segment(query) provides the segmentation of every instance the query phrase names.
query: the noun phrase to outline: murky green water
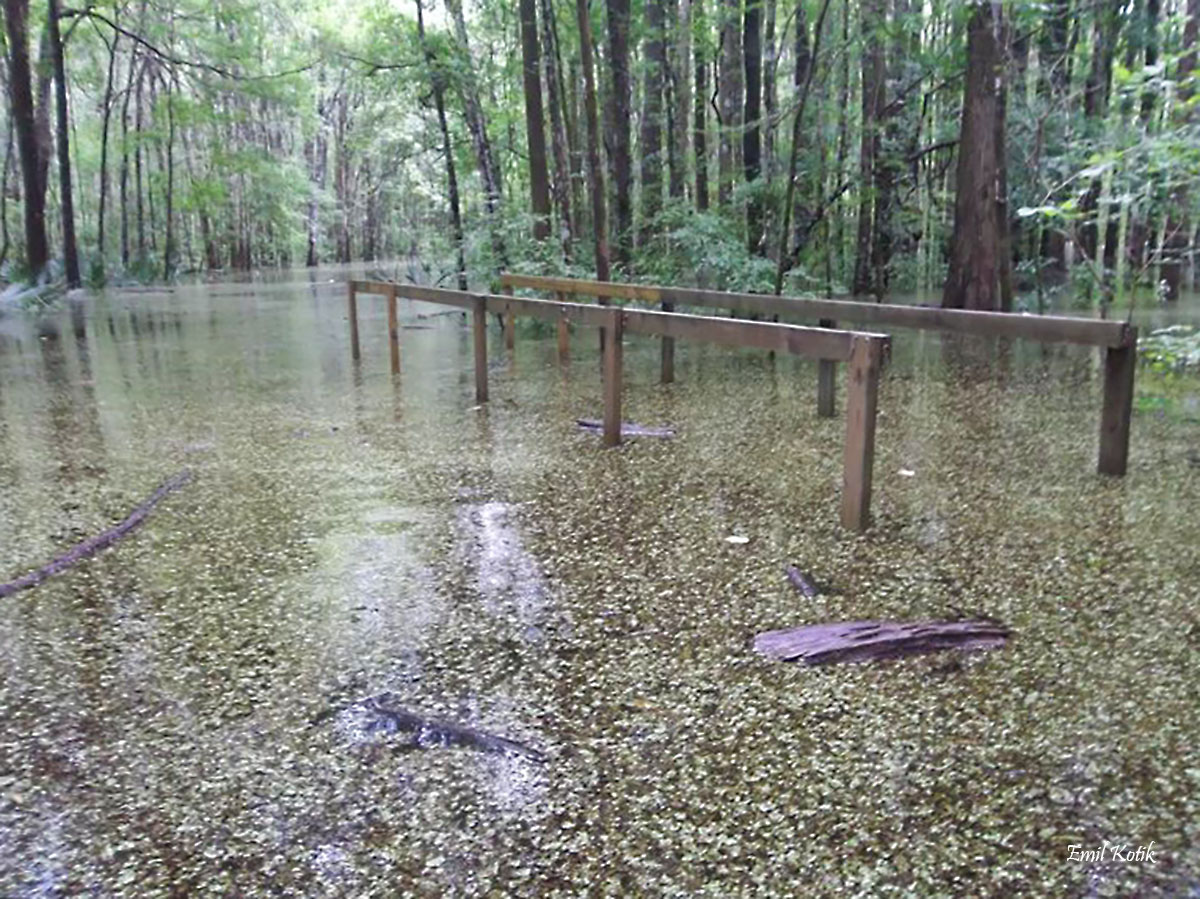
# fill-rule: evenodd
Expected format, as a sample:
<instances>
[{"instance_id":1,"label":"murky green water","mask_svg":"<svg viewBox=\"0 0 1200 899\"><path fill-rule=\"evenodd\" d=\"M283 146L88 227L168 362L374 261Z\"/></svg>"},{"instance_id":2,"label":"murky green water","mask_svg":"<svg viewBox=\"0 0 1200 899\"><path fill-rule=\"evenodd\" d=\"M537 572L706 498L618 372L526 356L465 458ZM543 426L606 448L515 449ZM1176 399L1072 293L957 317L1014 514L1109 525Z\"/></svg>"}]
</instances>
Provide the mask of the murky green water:
<instances>
[{"instance_id":1,"label":"murky green water","mask_svg":"<svg viewBox=\"0 0 1200 899\"><path fill-rule=\"evenodd\" d=\"M873 531L855 538L836 527L843 422L816 419L814 365L697 345L679 346L677 385L658 386L655 342L628 338L626 418L679 429L675 441L642 440L608 452L573 420L601 412L594 334L577 335L571 368L555 366L553 339L522 334L512 361L493 334L492 404L474 408L470 339L458 316L403 303L403 375L389 377L383 301L362 298L363 363L350 364L342 285L297 273L270 284L113 293L38 323L8 314L0 322L0 580L16 576L119 520L171 473L190 467L196 481L164 502L140 531L88 562L0 605L0 895L850 895L1177 895L1200 890L1200 512L1200 425L1195 386L1173 387L1171 408L1137 415L1129 477L1109 482L1094 473L1099 401L1098 356L1085 349L1020 346L1003 377L948 377L935 338L902 331L882 394ZM954 607L996 615L1017 630L1009 648L985 655L815 669L763 662L748 649L756 631L845 618L942 616ZM389 690L413 710L508 737L550 755L549 761L451 748L423 748L356 723L354 703ZM1105 842L1155 846L1156 862L1072 862L1069 846L1097 849ZM789 562L842 591L806 601L785 581Z\"/></svg>"}]
</instances>

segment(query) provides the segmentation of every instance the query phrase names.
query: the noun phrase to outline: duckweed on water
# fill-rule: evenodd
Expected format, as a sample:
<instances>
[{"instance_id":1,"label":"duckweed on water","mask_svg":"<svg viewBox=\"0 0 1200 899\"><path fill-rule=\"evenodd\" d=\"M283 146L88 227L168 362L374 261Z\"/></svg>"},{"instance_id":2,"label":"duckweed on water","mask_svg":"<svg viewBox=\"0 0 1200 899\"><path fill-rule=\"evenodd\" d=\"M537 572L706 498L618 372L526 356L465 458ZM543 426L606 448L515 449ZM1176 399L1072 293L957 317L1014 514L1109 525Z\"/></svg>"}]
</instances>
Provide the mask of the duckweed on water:
<instances>
[{"instance_id":1,"label":"duckweed on water","mask_svg":"<svg viewBox=\"0 0 1200 899\"><path fill-rule=\"evenodd\" d=\"M1099 374L1087 350L1023 357L1006 380L948 377L933 352L897 357L881 397L874 528L855 537L836 526L843 423L814 416L815 371L797 361L681 344L676 385L659 387L653 342L627 342L627 419L678 431L606 451L574 421L599 412L598 359L585 335L567 372L553 366L553 339L520 342L515 362L491 373L495 403L473 410L469 338L454 315L403 335L403 375L388 377L382 309L362 302L364 363L349 365L339 288L273 288L245 300L199 289L99 299L79 327L0 331L0 542L6 574L17 574L116 520L168 472L190 466L197 479L122 544L0 607L0 893L7 895L736 895L1176 895L1200 888L1200 704L1194 672L1200 651L1200 470L1187 463L1200 429L1184 419L1138 415L1129 477L1113 482L1093 475ZM762 661L748 647L755 632L819 621L942 616L957 608L994 615L1017 633L1000 652L817 670ZM464 749L413 750L409 740L355 740L321 715L386 691L421 712L545 749L549 763ZM1104 842L1157 847L1156 863L1070 861L1070 847L1099 848ZM835 590L799 597L782 572L792 562Z\"/></svg>"}]
</instances>

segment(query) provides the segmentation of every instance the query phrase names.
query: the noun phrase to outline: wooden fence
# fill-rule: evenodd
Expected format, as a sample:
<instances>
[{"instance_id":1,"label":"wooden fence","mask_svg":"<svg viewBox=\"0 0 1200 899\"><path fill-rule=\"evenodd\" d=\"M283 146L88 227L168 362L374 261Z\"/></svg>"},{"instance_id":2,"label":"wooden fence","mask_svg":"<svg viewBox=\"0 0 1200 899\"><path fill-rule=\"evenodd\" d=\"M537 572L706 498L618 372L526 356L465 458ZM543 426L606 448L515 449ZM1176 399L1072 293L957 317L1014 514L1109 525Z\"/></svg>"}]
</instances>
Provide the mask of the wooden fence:
<instances>
[{"instance_id":1,"label":"wooden fence","mask_svg":"<svg viewBox=\"0 0 1200 899\"><path fill-rule=\"evenodd\" d=\"M1098 472L1123 477L1127 469L1133 392L1137 355L1137 330L1128 323L1060 316L1015 314L827 299L788 297L505 273L501 274L500 285L509 294L515 287L554 292L559 298L572 295L592 296L603 302L610 298L662 304L661 309L671 310L680 305L720 308L746 313L816 319L823 328L837 328L839 322L900 327L983 337L1017 338L1046 343L1066 343L1104 347L1104 393L1100 424ZM824 359L818 366L818 415L833 416L834 410L836 360ZM669 340L662 341L662 381L668 382L674 379L674 347Z\"/></svg>"},{"instance_id":2,"label":"wooden fence","mask_svg":"<svg viewBox=\"0 0 1200 899\"><path fill-rule=\"evenodd\" d=\"M604 446L617 446L621 438L622 334L627 332L706 341L720 344L765 349L848 364L847 417L843 464L842 525L859 532L868 526L873 468L878 386L881 369L890 353L890 338L886 335L664 312L482 294L377 281L350 281L347 288L352 358L361 359L357 310L357 294L377 294L387 297L389 347L392 373L401 370L396 306L398 298L448 305L473 313L475 395L478 403L488 400L488 378L486 316L489 312L500 315L505 323L506 340L510 340L515 316L529 316L557 323L560 361L569 353L569 324L600 327L603 346Z\"/></svg>"}]
</instances>

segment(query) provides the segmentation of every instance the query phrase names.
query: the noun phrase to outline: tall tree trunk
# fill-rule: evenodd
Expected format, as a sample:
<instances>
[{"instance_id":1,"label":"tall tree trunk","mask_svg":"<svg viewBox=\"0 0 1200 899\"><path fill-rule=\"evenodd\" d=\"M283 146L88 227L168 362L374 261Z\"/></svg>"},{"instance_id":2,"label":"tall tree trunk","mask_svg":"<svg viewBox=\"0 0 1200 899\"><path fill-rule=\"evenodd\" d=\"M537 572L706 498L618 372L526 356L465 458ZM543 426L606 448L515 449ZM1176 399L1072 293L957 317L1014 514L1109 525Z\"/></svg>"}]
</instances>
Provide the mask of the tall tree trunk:
<instances>
[{"instance_id":1,"label":"tall tree trunk","mask_svg":"<svg viewBox=\"0 0 1200 899\"><path fill-rule=\"evenodd\" d=\"M489 234L493 255L497 264L502 267L507 267L507 255L502 232L501 210L502 202L502 171L490 140L487 121L480 95L461 0L447 0L447 6L454 22L455 32L464 60L461 77L457 79L466 123L471 139L484 192L485 207L489 221Z\"/></svg>"},{"instance_id":2,"label":"tall tree trunk","mask_svg":"<svg viewBox=\"0 0 1200 899\"><path fill-rule=\"evenodd\" d=\"M612 72L609 117L613 131L611 152L614 175L615 201L615 231L613 245L614 260L619 267L629 270L632 257L633 225L632 184L631 87L629 35L630 27L630 0L607 0L607 23L610 67Z\"/></svg>"},{"instance_id":3,"label":"tall tree trunk","mask_svg":"<svg viewBox=\"0 0 1200 899\"><path fill-rule=\"evenodd\" d=\"M541 25L544 69L548 103L550 110L552 155L554 163L553 196L559 215L559 228L565 262L569 264L572 258L573 232L570 199L570 180L567 139L563 112L561 66L555 39L555 15L551 0L541 0Z\"/></svg>"},{"instance_id":4,"label":"tall tree trunk","mask_svg":"<svg viewBox=\"0 0 1200 899\"><path fill-rule=\"evenodd\" d=\"M722 207L729 205L736 178L735 173L737 162L736 148L741 132L743 96L743 69L741 0L722 0L721 52L719 78L719 99L720 123L718 201Z\"/></svg>"},{"instance_id":5,"label":"tall tree trunk","mask_svg":"<svg viewBox=\"0 0 1200 899\"><path fill-rule=\"evenodd\" d=\"M855 267L851 291L858 296L873 292L872 259L874 215L875 168L880 146L879 119L883 106L886 76L884 55L880 34L885 24L883 0L865 0L861 12L862 17L861 26L864 42L862 61L862 113L859 167L860 182Z\"/></svg>"},{"instance_id":6,"label":"tall tree trunk","mask_svg":"<svg viewBox=\"0 0 1200 899\"><path fill-rule=\"evenodd\" d=\"M665 59L663 0L645 0L645 25L643 99L640 133L642 218L638 243L645 248L653 238L656 219L662 208L662 102L663 86L662 77Z\"/></svg>"},{"instance_id":7,"label":"tall tree trunk","mask_svg":"<svg viewBox=\"0 0 1200 899\"><path fill-rule=\"evenodd\" d=\"M1161 11L1161 5L1160 0L1146 0L1143 26L1144 30L1144 64L1147 69L1153 68L1158 63L1158 23ZM1140 116L1143 124L1147 124L1153 119L1156 101L1156 91L1152 88L1147 88L1142 94Z\"/></svg>"},{"instance_id":8,"label":"tall tree trunk","mask_svg":"<svg viewBox=\"0 0 1200 899\"><path fill-rule=\"evenodd\" d=\"M708 166L707 147L708 66L707 41L708 31L704 13L703 0L694 0L693 10L694 18L694 30L698 35L694 45L695 90L694 101L693 138L695 169L695 203L698 211L706 211L709 207Z\"/></svg>"},{"instance_id":9,"label":"tall tree trunk","mask_svg":"<svg viewBox=\"0 0 1200 899\"><path fill-rule=\"evenodd\" d=\"M587 157L592 208L596 274L598 280L607 281L610 276L609 251L607 235L606 197L603 170L600 157L600 130L594 71L593 52L590 19L588 11L588 0L576 0L576 7L585 95L584 99L587 128Z\"/></svg>"},{"instance_id":10,"label":"tall tree trunk","mask_svg":"<svg viewBox=\"0 0 1200 899\"><path fill-rule=\"evenodd\" d=\"M1188 211L1190 195L1189 182L1181 179L1172 186L1164 245L1163 260L1160 270L1165 289L1165 298L1172 302L1178 300L1181 287L1185 256L1189 248L1190 234ZM1200 0L1187 0L1181 52L1174 79L1180 86L1180 101L1177 107L1181 125L1196 121L1196 112L1191 102L1195 92L1191 80L1197 68L1197 39L1200 28Z\"/></svg>"},{"instance_id":11,"label":"tall tree trunk","mask_svg":"<svg viewBox=\"0 0 1200 899\"><path fill-rule=\"evenodd\" d=\"M102 107L101 146L100 169L100 190L98 208L98 227L97 240L99 265L104 268L106 256L106 215L109 193L108 155L110 122L113 105L113 89L119 39L119 34L114 33L112 44L108 46L109 56Z\"/></svg>"},{"instance_id":12,"label":"tall tree trunk","mask_svg":"<svg viewBox=\"0 0 1200 899\"><path fill-rule=\"evenodd\" d=\"M10 247L10 237L7 219L7 211L9 191L9 173L11 168L13 144L13 120L10 115L6 120L6 129L5 152L2 176L0 176L0 268L6 263Z\"/></svg>"},{"instance_id":13,"label":"tall tree trunk","mask_svg":"<svg viewBox=\"0 0 1200 899\"><path fill-rule=\"evenodd\" d=\"M949 270L943 292L943 307L988 310L1000 309L999 278L1000 238L997 217L998 203L997 190L1000 148L996 146L1001 61L991 4L986 2L974 4L968 27L968 61L958 151L954 226L950 249Z\"/></svg>"},{"instance_id":14,"label":"tall tree trunk","mask_svg":"<svg viewBox=\"0 0 1200 899\"><path fill-rule=\"evenodd\" d=\"M798 96L793 122L791 148L783 209L780 218L780 231L774 293L780 295L783 289L784 277L795 261L799 249L789 252L788 246L802 138L803 120L819 55L821 41L830 0L823 0L814 29L810 53L804 9L804 0L797 0L795 30L795 72L794 81Z\"/></svg>"},{"instance_id":15,"label":"tall tree trunk","mask_svg":"<svg viewBox=\"0 0 1200 899\"><path fill-rule=\"evenodd\" d=\"M81 286L81 281L75 232L74 207L69 146L69 116L64 54L59 24L57 0L48 0L48 16L47 23L55 82L56 130L60 191L61 222L63 235L64 268L68 287L75 288Z\"/></svg>"},{"instance_id":16,"label":"tall tree trunk","mask_svg":"<svg viewBox=\"0 0 1200 899\"><path fill-rule=\"evenodd\" d=\"M746 0L743 35L745 86L743 149L743 167L746 184L751 192L747 206L747 245L750 253L762 255L765 251L764 236L762 229L762 197L756 194L761 168L761 132L760 127L762 88L761 75L762 54L761 39L762 30L761 15L761 0Z\"/></svg>"},{"instance_id":17,"label":"tall tree trunk","mask_svg":"<svg viewBox=\"0 0 1200 899\"><path fill-rule=\"evenodd\" d=\"M519 0L523 74L524 101L529 163L531 198L531 210L534 217L534 238L539 241L546 240L550 234L550 199L541 87L536 5L536 0Z\"/></svg>"},{"instance_id":18,"label":"tall tree trunk","mask_svg":"<svg viewBox=\"0 0 1200 899\"><path fill-rule=\"evenodd\" d=\"M121 124L122 137L121 142L121 163L119 175L119 189L121 209L121 260L123 268L128 269L130 256L128 192L129 158L129 107L133 92L134 75L137 68L137 47L133 44L130 51L124 96L122 101Z\"/></svg>"},{"instance_id":19,"label":"tall tree trunk","mask_svg":"<svg viewBox=\"0 0 1200 899\"><path fill-rule=\"evenodd\" d=\"M145 232L145 214L143 200L143 149L142 136L144 132L143 125L143 89L149 58L142 63L138 74L135 101L134 141L135 195L137 241L137 259L139 263L143 261L146 249Z\"/></svg>"},{"instance_id":20,"label":"tall tree trunk","mask_svg":"<svg viewBox=\"0 0 1200 899\"><path fill-rule=\"evenodd\" d=\"M174 107L174 92L172 88L173 74L167 73L164 78L167 120L167 141L165 151L165 169L166 179L164 201L164 213L165 221L163 251L163 279L168 280L174 275L176 267L176 240L174 228L174 146L176 131Z\"/></svg>"},{"instance_id":21,"label":"tall tree trunk","mask_svg":"<svg viewBox=\"0 0 1200 899\"><path fill-rule=\"evenodd\" d=\"M443 153L446 164L447 184L450 204L452 231L456 254L458 289L465 292L468 288L464 252L464 240L453 148L448 129L444 96L444 76L432 51L426 41L421 0L416 0L418 28L419 37L431 79L436 110L443 143Z\"/></svg>"},{"instance_id":22,"label":"tall tree trunk","mask_svg":"<svg viewBox=\"0 0 1200 899\"><path fill-rule=\"evenodd\" d=\"M48 260L48 247L46 235L43 185L39 176L39 158L28 46L27 17L28 0L4 0L5 21L8 40L10 108L10 116L15 127L23 180L23 197L26 262L30 277L35 280L42 274Z\"/></svg>"},{"instance_id":23,"label":"tall tree trunk","mask_svg":"<svg viewBox=\"0 0 1200 899\"><path fill-rule=\"evenodd\" d=\"M35 132L37 136L38 158L38 177L44 204L49 185L49 170L51 159L54 155L54 146L51 123L51 96L53 85L53 66L50 33L48 27L42 31L39 43L38 61L36 67L37 84L35 108Z\"/></svg>"},{"instance_id":24,"label":"tall tree trunk","mask_svg":"<svg viewBox=\"0 0 1200 899\"><path fill-rule=\"evenodd\" d=\"M687 156L689 125L692 113L691 74L691 59L692 37L691 12L692 0L679 0L677 30L674 45L675 63L670 72L670 80L673 86L674 112L670 155L674 163L671 168L668 192L671 198L684 198L687 178Z\"/></svg>"},{"instance_id":25,"label":"tall tree trunk","mask_svg":"<svg viewBox=\"0 0 1200 899\"><path fill-rule=\"evenodd\" d=\"M772 183L776 174L776 144L777 124L775 120L778 105L776 81L780 54L777 42L777 0L765 0L764 40L763 103L764 120L763 131L763 169L769 197Z\"/></svg>"}]
</instances>

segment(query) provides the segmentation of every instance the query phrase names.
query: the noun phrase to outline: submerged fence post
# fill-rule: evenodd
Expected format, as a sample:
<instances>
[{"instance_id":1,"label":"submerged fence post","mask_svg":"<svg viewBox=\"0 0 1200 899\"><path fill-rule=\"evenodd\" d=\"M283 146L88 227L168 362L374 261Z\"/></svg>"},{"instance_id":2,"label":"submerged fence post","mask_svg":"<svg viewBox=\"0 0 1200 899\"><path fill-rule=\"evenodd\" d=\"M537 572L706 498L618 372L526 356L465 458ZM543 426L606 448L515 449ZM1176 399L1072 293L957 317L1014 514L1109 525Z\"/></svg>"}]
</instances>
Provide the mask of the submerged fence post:
<instances>
[{"instance_id":1,"label":"submerged fence post","mask_svg":"<svg viewBox=\"0 0 1200 899\"><path fill-rule=\"evenodd\" d=\"M622 310L616 307L608 313L608 323L600 329L604 343L603 366L604 405L603 442L604 447L613 447L619 445L621 441L622 333L623 327Z\"/></svg>"},{"instance_id":2,"label":"submerged fence post","mask_svg":"<svg viewBox=\"0 0 1200 899\"><path fill-rule=\"evenodd\" d=\"M397 293L394 284L389 291L387 302L388 326L391 373L395 375L400 373L400 355L397 310Z\"/></svg>"},{"instance_id":3,"label":"submerged fence post","mask_svg":"<svg viewBox=\"0 0 1200 899\"><path fill-rule=\"evenodd\" d=\"M561 309L557 324L557 343L558 361L560 365L570 364L570 343L569 322L564 312ZM555 297L558 302L567 302L564 294L556 291Z\"/></svg>"},{"instance_id":4,"label":"submerged fence post","mask_svg":"<svg viewBox=\"0 0 1200 899\"><path fill-rule=\"evenodd\" d=\"M1132 404L1137 355L1137 329L1131 329L1131 337L1124 345L1106 347L1105 353L1104 392L1101 419L1098 470L1102 475L1125 476L1127 469Z\"/></svg>"},{"instance_id":5,"label":"submerged fence post","mask_svg":"<svg viewBox=\"0 0 1200 899\"><path fill-rule=\"evenodd\" d=\"M506 350L512 351L515 346L515 316L510 308L506 308L502 318L502 324ZM514 295L514 291L512 285L504 285L502 289L505 294L510 297Z\"/></svg>"},{"instance_id":6,"label":"submerged fence post","mask_svg":"<svg viewBox=\"0 0 1200 899\"><path fill-rule=\"evenodd\" d=\"M675 340L671 337L663 336L661 340L661 361L660 382L665 384L674 382ZM673 312L675 307L673 302L662 301L661 308L663 312Z\"/></svg>"},{"instance_id":7,"label":"submerged fence post","mask_svg":"<svg viewBox=\"0 0 1200 899\"><path fill-rule=\"evenodd\" d=\"M350 327L351 348L352 358L355 362L360 360L360 349L358 325L356 293L356 283L351 280L348 284L348 316Z\"/></svg>"},{"instance_id":8,"label":"submerged fence post","mask_svg":"<svg viewBox=\"0 0 1200 899\"><path fill-rule=\"evenodd\" d=\"M817 412L819 417L833 417L835 413L836 379L836 361L823 359L818 361L818 387ZM837 327L837 322L830 319L819 319L819 327L832 329Z\"/></svg>"},{"instance_id":9,"label":"submerged fence post","mask_svg":"<svg viewBox=\"0 0 1200 899\"><path fill-rule=\"evenodd\" d=\"M848 364L847 415L844 457L843 491L841 517L842 525L849 530L860 531L867 529L869 521L873 468L878 386L886 339L856 336L853 340L851 357Z\"/></svg>"},{"instance_id":10,"label":"submerged fence post","mask_svg":"<svg viewBox=\"0 0 1200 899\"><path fill-rule=\"evenodd\" d=\"M473 297L473 334L475 389L475 396L478 403L487 402L488 398L487 326L486 318L487 312L487 306L485 297Z\"/></svg>"}]
</instances>

